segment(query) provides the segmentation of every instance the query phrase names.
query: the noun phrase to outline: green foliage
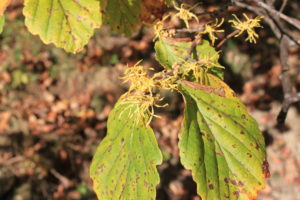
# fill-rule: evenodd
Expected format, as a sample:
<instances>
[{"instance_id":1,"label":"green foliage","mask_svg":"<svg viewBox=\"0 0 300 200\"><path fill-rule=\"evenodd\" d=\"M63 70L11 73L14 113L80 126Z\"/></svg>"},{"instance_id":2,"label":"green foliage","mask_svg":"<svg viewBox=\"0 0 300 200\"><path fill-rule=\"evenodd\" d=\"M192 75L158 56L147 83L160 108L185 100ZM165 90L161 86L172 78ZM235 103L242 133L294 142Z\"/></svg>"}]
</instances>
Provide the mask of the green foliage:
<instances>
[{"instance_id":1,"label":"green foliage","mask_svg":"<svg viewBox=\"0 0 300 200\"><path fill-rule=\"evenodd\" d=\"M109 24L112 29L118 33L123 33L128 36L132 34L137 28L137 27L140 23L140 19L139 16L140 14L141 0L102 0L103 4L102 8L105 14L104 15L103 20L104 18L104 23Z\"/></svg>"},{"instance_id":2,"label":"green foliage","mask_svg":"<svg viewBox=\"0 0 300 200\"><path fill-rule=\"evenodd\" d=\"M176 0L165 0L166 5L169 6L169 7L174 5L175 1Z\"/></svg>"},{"instance_id":3,"label":"green foliage","mask_svg":"<svg viewBox=\"0 0 300 200\"><path fill-rule=\"evenodd\" d=\"M81 51L88 42L90 38L94 33L94 29L100 27L101 23L100 3L96 0L79 0L75 1L71 0L45 0L42 2L35 0L25 0L23 12L25 16L25 23L31 33L39 35L45 44L54 43L58 47L64 48L66 51L74 53Z\"/></svg>"},{"instance_id":4,"label":"green foliage","mask_svg":"<svg viewBox=\"0 0 300 200\"><path fill-rule=\"evenodd\" d=\"M264 138L259 130L256 122L247 112L246 108L238 98L232 95L229 88L205 86L188 82L183 82L180 86L180 91L184 97L186 106L184 115L185 119L183 128L179 143L181 162L187 169L191 169L193 174L193 178L197 183L197 191L203 200L248 199L255 199L259 190L265 187L264 177L265 151Z\"/></svg>"},{"instance_id":5,"label":"green foliage","mask_svg":"<svg viewBox=\"0 0 300 200\"><path fill-rule=\"evenodd\" d=\"M159 182L159 176L156 169L156 165L161 164L162 160L162 155L159 149L152 129L145 125L145 120L137 120L138 116L135 114L139 106L128 103L121 100L116 104L114 109L111 112L108 121L108 131L107 135L98 148L93 160L90 170L90 175L94 181L94 188L99 199L113 200L118 199L122 199L126 200L131 199L155 199L156 190L156 186Z\"/></svg>"},{"instance_id":6,"label":"green foliage","mask_svg":"<svg viewBox=\"0 0 300 200\"><path fill-rule=\"evenodd\" d=\"M191 42L183 42L169 41L166 39L159 39L155 44L156 59L160 62L160 64L166 68L170 68L176 63L180 62L184 62L187 57L189 57L189 56L188 52L191 45Z\"/></svg>"},{"instance_id":7,"label":"green foliage","mask_svg":"<svg viewBox=\"0 0 300 200\"><path fill-rule=\"evenodd\" d=\"M182 42L174 41L166 39L159 39L155 44L156 58L160 63L160 64L166 68L170 68L176 63L182 63L186 62L187 58L194 59L192 60L199 61L204 60L207 58L212 58L212 63L216 66L223 67L218 63L219 56L218 52L210 45L209 41L205 40L195 46L192 50L189 56L189 52L192 45L192 42ZM223 69L214 67L207 71L214 74L223 80Z\"/></svg>"},{"instance_id":8,"label":"green foliage","mask_svg":"<svg viewBox=\"0 0 300 200\"><path fill-rule=\"evenodd\" d=\"M165 107L159 104L162 100L157 91L161 89L177 90L184 96L185 106L184 123L179 144L181 160L183 165L188 169L192 170L193 178L197 184L197 190L202 200L221 200L225 199L236 200L256 199L257 192L265 186L265 179L268 175L264 141L256 122L247 112L246 108L233 92L223 81L223 68L218 61L220 52L211 46L218 38L216 33L225 32L220 28L224 20L219 23L211 24L206 24L203 32L194 33L192 42L185 42L187 38L181 40L176 37L176 30L166 30L164 23L171 15L163 15L163 9L157 9L151 1L130 0L24 0L24 7L25 23L31 33L39 35L42 41L47 44L52 43L68 52L76 53L82 50L92 36L95 29L100 27L102 23L110 26L113 31L130 36L141 23L141 7L147 11L146 19L163 18L154 25L156 43L155 44L156 58L165 69L155 74L150 78L144 66L139 62L125 71L123 79L132 84L128 91L116 104L109 117L107 127L108 131L107 135L98 148L91 165L90 172L98 198L106 200L125 199L142 200L155 199L156 194L155 189L159 181L156 165L161 164L163 158L149 123L153 117L157 117L154 112L154 107ZM247 33L249 42L256 42L257 35L253 29L260 26L260 16L252 20L245 15L246 22L242 22L235 15L235 20L230 20L238 35ZM175 7L173 16L182 20L188 29L189 23L192 19L200 26L198 17L192 11L196 7L182 4ZM28 74L20 70L14 70L12 87L16 87L31 82ZM174 0L159 1L161 5L174 6ZM113 55L109 63L114 64L118 61L118 57ZM211 42L201 39L203 34L208 34ZM1 3L3 12L10 1L7 0L5 4ZM0 19L0 32L4 23L3 15ZM50 75L55 76L54 70ZM80 192L85 195L87 191Z\"/></svg>"},{"instance_id":9,"label":"green foliage","mask_svg":"<svg viewBox=\"0 0 300 200\"><path fill-rule=\"evenodd\" d=\"M0 17L0 35L3 31L3 29L5 22L5 16L3 15L1 16Z\"/></svg>"}]
</instances>

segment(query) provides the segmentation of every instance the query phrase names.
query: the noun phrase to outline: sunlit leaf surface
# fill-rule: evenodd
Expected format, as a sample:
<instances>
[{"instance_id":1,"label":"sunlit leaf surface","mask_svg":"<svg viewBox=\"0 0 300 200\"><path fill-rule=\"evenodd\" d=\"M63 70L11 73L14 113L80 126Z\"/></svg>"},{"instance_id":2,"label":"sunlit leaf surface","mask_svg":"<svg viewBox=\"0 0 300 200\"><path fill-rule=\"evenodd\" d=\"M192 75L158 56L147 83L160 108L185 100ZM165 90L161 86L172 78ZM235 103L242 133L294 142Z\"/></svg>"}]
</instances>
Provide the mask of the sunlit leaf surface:
<instances>
[{"instance_id":1,"label":"sunlit leaf surface","mask_svg":"<svg viewBox=\"0 0 300 200\"><path fill-rule=\"evenodd\" d=\"M186 103L184 124L179 143L181 161L185 168L192 170L193 178L197 184L197 190L202 200L242 200L255 199L257 196L257 192L265 187L265 177L269 176L267 167L268 167L265 156L265 147L263 135L259 130L256 122L248 113L246 108L225 83L221 84L219 82L219 87L205 86L185 81L180 85L180 90L184 97ZM213 85L217 84L217 79L212 81Z\"/></svg>"},{"instance_id":2,"label":"sunlit leaf surface","mask_svg":"<svg viewBox=\"0 0 300 200\"><path fill-rule=\"evenodd\" d=\"M141 0L102 0L102 11L104 14L104 23L109 25L112 29L118 33L123 33L128 36L130 36L135 30L136 32L137 26L141 23L140 16L141 4Z\"/></svg>"},{"instance_id":3,"label":"sunlit leaf surface","mask_svg":"<svg viewBox=\"0 0 300 200\"><path fill-rule=\"evenodd\" d=\"M131 104L124 104L120 102L115 107L110 114L108 121L108 131L107 135L98 148L93 160L90 170L90 175L93 180L95 190L99 199L112 200L120 199L129 200L146 200L155 199L156 193L156 186L159 182L159 176L157 172L156 166L162 162L162 156L152 129L148 126L146 126L144 121L138 119L134 114L138 106Z\"/></svg>"},{"instance_id":4,"label":"sunlit leaf surface","mask_svg":"<svg viewBox=\"0 0 300 200\"><path fill-rule=\"evenodd\" d=\"M94 33L94 29L100 27L101 23L101 19L100 4L98 0L24 0L24 8L23 12L25 16L25 23L31 33L39 35L45 44L54 43L58 47L64 48L66 51L74 53L81 51L88 42L90 38Z\"/></svg>"}]
</instances>

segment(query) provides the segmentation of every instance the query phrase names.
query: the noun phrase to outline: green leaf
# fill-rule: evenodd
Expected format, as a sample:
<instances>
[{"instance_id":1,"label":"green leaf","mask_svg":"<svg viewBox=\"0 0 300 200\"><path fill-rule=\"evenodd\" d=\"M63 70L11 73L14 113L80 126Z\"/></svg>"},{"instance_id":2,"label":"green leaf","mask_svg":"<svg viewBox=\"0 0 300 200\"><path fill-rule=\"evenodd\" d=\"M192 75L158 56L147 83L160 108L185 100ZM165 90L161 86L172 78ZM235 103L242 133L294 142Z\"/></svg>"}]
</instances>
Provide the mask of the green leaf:
<instances>
[{"instance_id":1,"label":"green leaf","mask_svg":"<svg viewBox=\"0 0 300 200\"><path fill-rule=\"evenodd\" d=\"M141 120L137 120L137 116L133 114L140 108L135 104L131 104L120 101L111 112L108 121L108 131L107 135L98 148L93 160L90 170L90 175L94 183L94 189L99 199L112 200L119 199L130 200L128 199L139 200L155 199L156 193L156 186L159 182L159 176L157 172L156 165L161 164L162 160L162 155L160 151L152 129Z\"/></svg>"},{"instance_id":2,"label":"green leaf","mask_svg":"<svg viewBox=\"0 0 300 200\"><path fill-rule=\"evenodd\" d=\"M23 12L25 16L25 23L31 33L39 36L45 44L54 43L58 47L64 48L66 51L74 53L81 51L88 42L93 33L95 28L101 27L101 19L100 4L98 0L42 0L44 1L36 0L25 0Z\"/></svg>"},{"instance_id":3,"label":"green leaf","mask_svg":"<svg viewBox=\"0 0 300 200\"><path fill-rule=\"evenodd\" d=\"M189 56L188 53L190 47L192 43L190 42L180 42L164 39L160 39L155 43L155 47L156 59L163 67L168 68L172 68L172 65L176 63L180 63L184 62L187 57Z\"/></svg>"},{"instance_id":4,"label":"green leaf","mask_svg":"<svg viewBox=\"0 0 300 200\"><path fill-rule=\"evenodd\" d=\"M3 31L3 30L5 22L5 15L1 15L3 16L0 16L0 35Z\"/></svg>"},{"instance_id":5,"label":"green leaf","mask_svg":"<svg viewBox=\"0 0 300 200\"><path fill-rule=\"evenodd\" d=\"M179 144L181 161L185 168L192 170L193 178L197 184L197 192L203 200L241 200L256 199L258 191L264 188L265 184L265 177L268 176L264 139L255 120L247 113L247 109L239 99L235 97L228 86L224 83L218 87L200 85L195 83L184 81L180 86L180 92L183 94L186 106L183 130L179 138ZM218 83L215 79L213 82Z\"/></svg>"},{"instance_id":6,"label":"green leaf","mask_svg":"<svg viewBox=\"0 0 300 200\"><path fill-rule=\"evenodd\" d=\"M141 21L140 20L141 0L102 0L102 5L106 5L103 9L104 16L103 19L104 23L109 25L112 29L118 33L123 33L128 36L130 36L137 28L139 24L140 26Z\"/></svg>"},{"instance_id":7,"label":"green leaf","mask_svg":"<svg viewBox=\"0 0 300 200\"><path fill-rule=\"evenodd\" d=\"M169 7L173 6L175 1L176 0L165 0L166 5Z\"/></svg>"},{"instance_id":8,"label":"green leaf","mask_svg":"<svg viewBox=\"0 0 300 200\"><path fill-rule=\"evenodd\" d=\"M217 65L221 66L220 65L218 61L219 57L218 52L211 46L207 40L203 40L201 44L196 45L196 46L192 52L191 56L188 55L189 50L192 46L192 42L180 42L171 40L164 38L159 39L155 44L156 58L159 63L166 68L171 68L174 63L181 63L185 62L186 59L190 57L191 59L198 60L204 59L208 57L213 57L213 62ZM214 67L209 70L209 73L215 74L217 76L221 79L223 79L223 70L219 68Z\"/></svg>"}]
</instances>

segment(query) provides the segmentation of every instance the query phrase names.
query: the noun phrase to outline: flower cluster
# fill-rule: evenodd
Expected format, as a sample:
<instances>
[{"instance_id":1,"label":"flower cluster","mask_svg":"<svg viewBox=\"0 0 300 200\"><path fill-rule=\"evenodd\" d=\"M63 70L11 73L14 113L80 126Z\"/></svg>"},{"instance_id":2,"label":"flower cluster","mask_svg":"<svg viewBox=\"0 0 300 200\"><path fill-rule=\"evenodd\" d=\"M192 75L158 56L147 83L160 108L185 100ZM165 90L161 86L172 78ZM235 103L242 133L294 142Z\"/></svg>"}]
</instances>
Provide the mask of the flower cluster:
<instances>
[{"instance_id":1,"label":"flower cluster","mask_svg":"<svg viewBox=\"0 0 300 200\"><path fill-rule=\"evenodd\" d=\"M257 33L255 32L254 28L258 28L262 27L260 24L260 22L263 17L261 16L257 16L257 17L252 19L250 18L244 13L243 16L245 17L246 21L240 21L240 20L234 13L233 15L235 19L236 20L229 20L229 22L233 24L232 26L236 29L240 31L235 37L237 37L244 33L245 32L247 32L248 36L245 41L249 41L251 43L256 43L256 38L258 38L259 37Z\"/></svg>"},{"instance_id":2,"label":"flower cluster","mask_svg":"<svg viewBox=\"0 0 300 200\"><path fill-rule=\"evenodd\" d=\"M181 4L181 6L179 7L174 4L174 8L179 12L174 15L177 17L178 17L183 20L187 28L189 28L189 21L193 19L193 18L199 23L198 17L189 10L191 10L199 4L194 5L196 6L191 7L188 9L184 8L185 4Z\"/></svg>"},{"instance_id":3,"label":"flower cluster","mask_svg":"<svg viewBox=\"0 0 300 200\"><path fill-rule=\"evenodd\" d=\"M215 24L207 23L204 28L204 31L200 32L200 34L208 34L209 38L212 42L212 44L214 44L216 39L218 39L216 35L216 33L223 32L225 31L223 30L217 30L224 22L224 21L223 17L220 23L218 23L218 19L217 18Z\"/></svg>"},{"instance_id":4,"label":"flower cluster","mask_svg":"<svg viewBox=\"0 0 300 200\"><path fill-rule=\"evenodd\" d=\"M158 93L152 92L157 89L168 88L172 86L169 78L163 79L160 78L161 74L159 73L154 74L152 77L149 77L147 71L144 66L140 65L141 61L131 67L129 67L125 70L123 80L124 78L124 82L130 82L130 86L128 92L122 96L123 101L121 102L124 104L132 104L131 108L135 108L131 114L137 116L137 122L142 119L143 120L147 120L145 125L149 125L153 117L159 117L154 114L154 107L164 107L168 104L161 105L157 104L163 100Z\"/></svg>"},{"instance_id":5,"label":"flower cluster","mask_svg":"<svg viewBox=\"0 0 300 200\"><path fill-rule=\"evenodd\" d=\"M183 74L181 75L185 78L190 77L191 74L192 76L192 77L197 83L204 84L205 86L206 83L205 76L210 68L221 68L221 69L225 68L218 63L219 56L219 52L217 52L213 55L211 55L209 54L204 56L197 61L187 61L183 63L179 66L180 71L179 74Z\"/></svg>"}]
</instances>

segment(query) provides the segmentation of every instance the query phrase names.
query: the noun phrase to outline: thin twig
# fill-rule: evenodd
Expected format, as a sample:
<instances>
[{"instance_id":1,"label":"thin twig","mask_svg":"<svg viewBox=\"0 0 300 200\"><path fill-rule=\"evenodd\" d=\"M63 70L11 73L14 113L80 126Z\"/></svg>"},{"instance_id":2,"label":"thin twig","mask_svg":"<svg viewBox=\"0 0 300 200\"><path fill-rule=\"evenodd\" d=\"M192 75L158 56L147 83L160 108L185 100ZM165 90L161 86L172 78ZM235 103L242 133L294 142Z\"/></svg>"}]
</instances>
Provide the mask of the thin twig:
<instances>
[{"instance_id":1,"label":"thin twig","mask_svg":"<svg viewBox=\"0 0 300 200\"><path fill-rule=\"evenodd\" d=\"M51 170L50 168L50 173L60 181L64 187L65 188L69 188L75 184L69 179L58 172L53 168Z\"/></svg>"},{"instance_id":2,"label":"thin twig","mask_svg":"<svg viewBox=\"0 0 300 200\"><path fill-rule=\"evenodd\" d=\"M279 11L281 14L284 10L287 4L288 0L283 0L282 4L279 10Z\"/></svg>"},{"instance_id":3,"label":"thin twig","mask_svg":"<svg viewBox=\"0 0 300 200\"><path fill-rule=\"evenodd\" d=\"M269 25L275 35L277 39L280 39L282 35L281 32L281 31L271 18L265 13L264 14L264 10L261 9L241 2L237 0L232 0L235 4L237 6L241 8L244 8L254 13L259 16L264 16L264 21L266 21L268 25Z\"/></svg>"},{"instance_id":4,"label":"thin twig","mask_svg":"<svg viewBox=\"0 0 300 200\"><path fill-rule=\"evenodd\" d=\"M278 16L279 17L292 25L299 30L300 30L300 20L290 17L272 8L266 4L261 1L257 0L256 1L257 5L263 8L273 14Z\"/></svg>"},{"instance_id":5,"label":"thin twig","mask_svg":"<svg viewBox=\"0 0 300 200\"><path fill-rule=\"evenodd\" d=\"M277 124L279 127L283 125L285 121L289 108L293 103L300 101L300 94L298 93L293 85L289 72L288 59L288 54L289 48L296 44L300 46L300 42L293 37L284 27L280 19L282 19L289 23L293 23L292 25L300 30L300 21L296 19L287 16L276 10L272 6L272 1L271 6L266 4L259 0L255 0L257 7L243 3L238 0L232 0L233 3L242 8L244 8L264 17L265 22L269 25L277 38L280 39L280 58L282 70L282 78L281 76L284 98L282 108L277 118ZM286 6L284 1L281 7L281 11Z\"/></svg>"},{"instance_id":6,"label":"thin twig","mask_svg":"<svg viewBox=\"0 0 300 200\"><path fill-rule=\"evenodd\" d=\"M195 33L200 32L204 30L204 27L202 26L200 27L199 27L191 29L186 28L180 29L164 29L165 31L177 33Z\"/></svg>"},{"instance_id":7,"label":"thin twig","mask_svg":"<svg viewBox=\"0 0 300 200\"><path fill-rule=\"evenodd\" d=\"M282 85L283 89L284 97L282 108L277 118L277 121L278 125L283 125L285 121L289 108L292 104L297 102L300 101L300 96L296 91L296 90L293 86L289 72L288 57L289 46L289 42L287 36L284 35L281 40L280 45L280 58L282 70Z\"/></svg>"},{"instance_id":8,"label":"thin twig","mask_svg":"<svg viewBox=\"0 0 300 200\"><path fill-rule=\"evenodd\" d=\"M222 4L219 9L214 11L200 12L199 13L195 12L194 14L198 16L198 17L201 16L206 15L210 15L215 16L221 13L222 12L226 11L228 8L228 7L233 5L233 2L229 2L229 3Z\"/></svg>"},{"instance_id":9,"label":"thin twig","mask_svg":"<svg viewBox=\"0 0 300 200\"><path fill-rule=\"evenodd\" d=\"M221 47L227 40L233 37L240 32L240 30L236 30L226 36L220 43L219 41L219 43L216 47L217 49Z\"/></svg>"},{"instance_id":10,"label":"thin twig","mask_svg":"<svg viewBox=\"0 0 300 200\"><path fill-rule=\"evenodd\" d=\"M232 0L232 1L236 6L247 9L247 10L251 11L257 15L262 16L264 16L264 20L270 27L275 35L277 39L281 39L284 34L288 36L289 40L289 45L292 46L296 45L300 46L300 41L299 41L286 31L285 31L283 27L278 19L271 16L262 8L261 7L257 7L243 3L238 0Z\"/></svg>"}]
</instances>

